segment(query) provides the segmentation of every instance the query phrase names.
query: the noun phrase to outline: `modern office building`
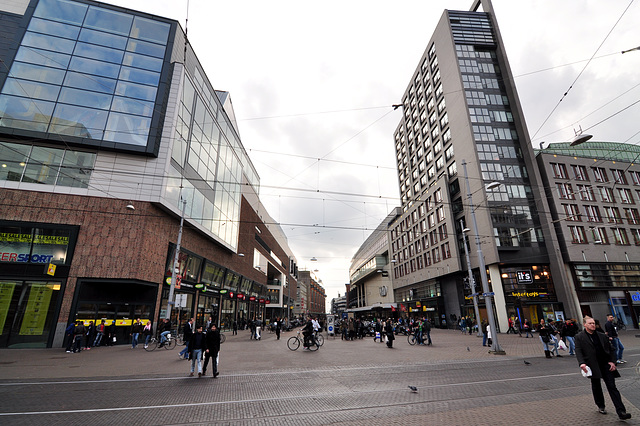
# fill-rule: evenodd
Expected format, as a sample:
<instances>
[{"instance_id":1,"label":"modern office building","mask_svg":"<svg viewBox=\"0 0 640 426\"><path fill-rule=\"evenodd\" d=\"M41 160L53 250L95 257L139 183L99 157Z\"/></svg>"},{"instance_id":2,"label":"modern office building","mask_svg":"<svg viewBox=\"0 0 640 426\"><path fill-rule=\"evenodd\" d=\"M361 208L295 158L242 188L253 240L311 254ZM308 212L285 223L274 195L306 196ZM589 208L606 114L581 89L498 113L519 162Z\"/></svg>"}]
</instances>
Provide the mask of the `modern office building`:
<instances>
[{"instance_id":1,"label":"modern office building","mask_svg":"<svg viewBox=\"0 0 640 426\"><path fill-rule=\"evenodd\" d=\"M605 142L587 142L573 147L566 143L555 143L537 152L536 158L540 168L554 220L553 224L567 270L567 283L583 314L602 319L612 312L627 325L637 328L640 311L640 165L640 146L628 144Z\"/></svg>"},{"instance_id":2,"label":"modern office building","mask_svg":"<svg viewBox=\"0 0 640 426\"><path fill-rule=\"evenodd\" d=\"M476 249L476 231L484 255L489 283L500 329L506 330L508 317L514 315L537 323L539 318L560 315L575 315L579 308L566 285L566 274L556 253L557 243L547 224L551 219L522 110L494 11L489 0L473 2L470 11L445 10L432 35L402 98L403 117L394 134L402 209L402 213L390 227L391 233L395 299L422 317L425 306L433 309L433 316L449 319L463 315L474 315L473 294L483 293ZM470 262L478 288L474 290L463 281L468 276L463 243L463 231L469 227ZM482 297L479 309L482 317L487 318ZM473 228L473 214L477 220L478 230Z\"/></svg>"},{"instance_id":3,"label":"modern office building","mask_svg":"<svg viewBox=\"0 0 640 426\"><path fill-rule=\"evenodd\" d=\"M348 297L348 304L346 312L350 312L362 317L373 316L391 317L397 306L394 300L392 273L391 269L393 264L390 259L389 225L403 212L400 208L395 208L378 226L362 244L351 260L350 271L350 283Z\"/></svg>"},{"instance_id":4,"label":"modern office building","mask_svg":"<svg viewBox=\"0 0 640 426\"><path fill-rule=\"evenodd\" d=\"M214 89L177 21L92 1L78 0L17 0L0 2L0 175L0 347L60 347L68 321L105 319L116 322L118 342L126 342L133 317L155 322L165 316L181 216L185 221L177 267L176 302L171 313L174 322L193 314L198 322L212 316L223 324L288 312L295 287L295 260L280 229L270 219L259 202L259 178L241 142L229 94Z\"/></svg>"}]
</instances>

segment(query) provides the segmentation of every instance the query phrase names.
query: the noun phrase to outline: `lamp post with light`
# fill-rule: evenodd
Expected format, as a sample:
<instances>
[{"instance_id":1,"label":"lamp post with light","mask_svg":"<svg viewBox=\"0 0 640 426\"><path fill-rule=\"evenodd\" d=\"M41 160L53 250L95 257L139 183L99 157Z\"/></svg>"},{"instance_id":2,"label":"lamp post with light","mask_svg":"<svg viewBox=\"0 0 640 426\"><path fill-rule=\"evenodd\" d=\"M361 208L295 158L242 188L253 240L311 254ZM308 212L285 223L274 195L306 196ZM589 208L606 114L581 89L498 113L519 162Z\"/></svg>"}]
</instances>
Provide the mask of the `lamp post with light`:
<instances>
[{"instance_id":1,"label":"lamp post with light","mask_svg":"<svg viewBox=\"0 0 640 426\"><path fill-rule=\"evenodd\" d=\"M463 242L468 270L468 278L470 287L472 294L475 316L478 323L477 337L482 337L483 333L481 329L480 317L478 303L475 283L470 262L469 249L467 245L466 233L470 231L470 229L464 227L463 221L461 218L460 225L462 230Z\"/></svg>"},{"instance_id":2,"label":"lamp post with light","mask_svg":"<svg viewBox=\"0 0 640 426\"><path fill-rule=\"evenodd\" d=\"M182 207L180 223L178 236L175 250L174 259L172 267L172 273L169 293L165 318L170 320L171 313L172 307L175 303L174 298L175 287L177 275L177 271L179 262L179 255L180 249L183 230L184 219L186 207L187 202L186 199L182 199L183 207Z\"/></svg>"},{"instance_id":3,"label":"lamp post with light","mask_svg":"<svg viewBox=\"0 0 640 426\"><path fill-rule=\"evenodd\" d=\"M464 159L462 162L467 188L467 193L469 209L474 229L477 250L478 264L480 274L487 313L488 320L492 338L492 344L490 353L503 355L507 353L500 347L498 341L497 330L495 324L495 319L493 310L492 295L490 292L488 282L486 275L486 267L482 251L476 218L472 200L472 196L467 171L466 162ZM492 182L487 185L487 189L494 189L501 184L498 182Z\"/></svg>"}]
</instances>

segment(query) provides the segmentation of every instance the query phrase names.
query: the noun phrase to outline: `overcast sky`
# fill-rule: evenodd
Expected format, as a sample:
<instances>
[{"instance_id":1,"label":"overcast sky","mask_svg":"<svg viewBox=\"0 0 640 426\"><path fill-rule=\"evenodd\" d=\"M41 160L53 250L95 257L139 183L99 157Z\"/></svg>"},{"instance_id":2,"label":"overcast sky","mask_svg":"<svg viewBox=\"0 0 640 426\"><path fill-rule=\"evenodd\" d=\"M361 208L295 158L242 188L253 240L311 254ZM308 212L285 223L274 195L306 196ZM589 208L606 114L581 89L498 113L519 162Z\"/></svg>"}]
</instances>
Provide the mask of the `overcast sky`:
<instances>
[{"instance_id":1,"label":"overcast sky","mask_svg":"<svg viewBox=\"0 0 640 426\"><path fill-rule=\"evenodd\" d=\"M330 300L345 291L351 259L364 240L399 201L392 135L402 116L390 106L399 102L444 9L468 10L472 0L362 1L350 0L315 2L292 1L142 0L108 0L114 4L178 20L184 28L188 16L188 37L214 88L230 92L243 142L261 178L261 198L273 218L281 224L302 269L317 270ZM640 143L640 91L640 51L620 54L624 50L640 46L640 4L629 0L537 0L533 1L493 0L494 7L535 148L542 142L568 142L578 125L595 136L593 140ZM580 75L566 97L558 101Z\"/></svg>"}]
</instances>

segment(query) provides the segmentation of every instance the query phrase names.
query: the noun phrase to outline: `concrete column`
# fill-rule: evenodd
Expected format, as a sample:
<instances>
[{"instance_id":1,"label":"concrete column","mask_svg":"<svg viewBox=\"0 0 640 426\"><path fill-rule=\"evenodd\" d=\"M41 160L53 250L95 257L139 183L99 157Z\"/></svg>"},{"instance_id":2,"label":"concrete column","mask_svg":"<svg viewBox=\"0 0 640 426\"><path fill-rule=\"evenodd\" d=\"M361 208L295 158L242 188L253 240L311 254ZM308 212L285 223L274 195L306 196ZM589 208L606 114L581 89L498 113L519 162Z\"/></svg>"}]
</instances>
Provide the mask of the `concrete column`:
<instances>
[{"instance_id":1,"label":"concrete column","mask_svg":"<svg viewBox=\"0 0 640 426\"><path fill-rule=\"evenodd\" d=\"M504 333L508 328L508 316L506 308L506 303L505 296L499 269L498 264L488 265L489 272L489 276L491 280L493 292L495 293L494 299L497 318L500 330Z\"/></svg>"}]
</instances>

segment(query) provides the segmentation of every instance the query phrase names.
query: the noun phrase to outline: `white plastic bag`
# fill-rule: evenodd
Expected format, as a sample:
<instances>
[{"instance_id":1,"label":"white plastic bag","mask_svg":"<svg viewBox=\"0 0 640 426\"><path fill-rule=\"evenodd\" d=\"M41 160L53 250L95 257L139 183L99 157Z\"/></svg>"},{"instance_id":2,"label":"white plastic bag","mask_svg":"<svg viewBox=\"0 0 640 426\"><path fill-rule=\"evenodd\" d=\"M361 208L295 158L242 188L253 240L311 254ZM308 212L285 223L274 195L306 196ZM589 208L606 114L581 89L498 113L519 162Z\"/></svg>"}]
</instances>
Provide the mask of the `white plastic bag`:
<instances>
[{"instance_id":1,"label":"white plastic bag","mask_svg":"<svg viewBox=\"0 0 640 426\"><path fill-rule=\"evenodd\" d=\"M558 344L558 349L561 350L566 351L567 349L567 347L564 341L562 340L558 340L557 346Z\"/></svg>"}]
</instances>

